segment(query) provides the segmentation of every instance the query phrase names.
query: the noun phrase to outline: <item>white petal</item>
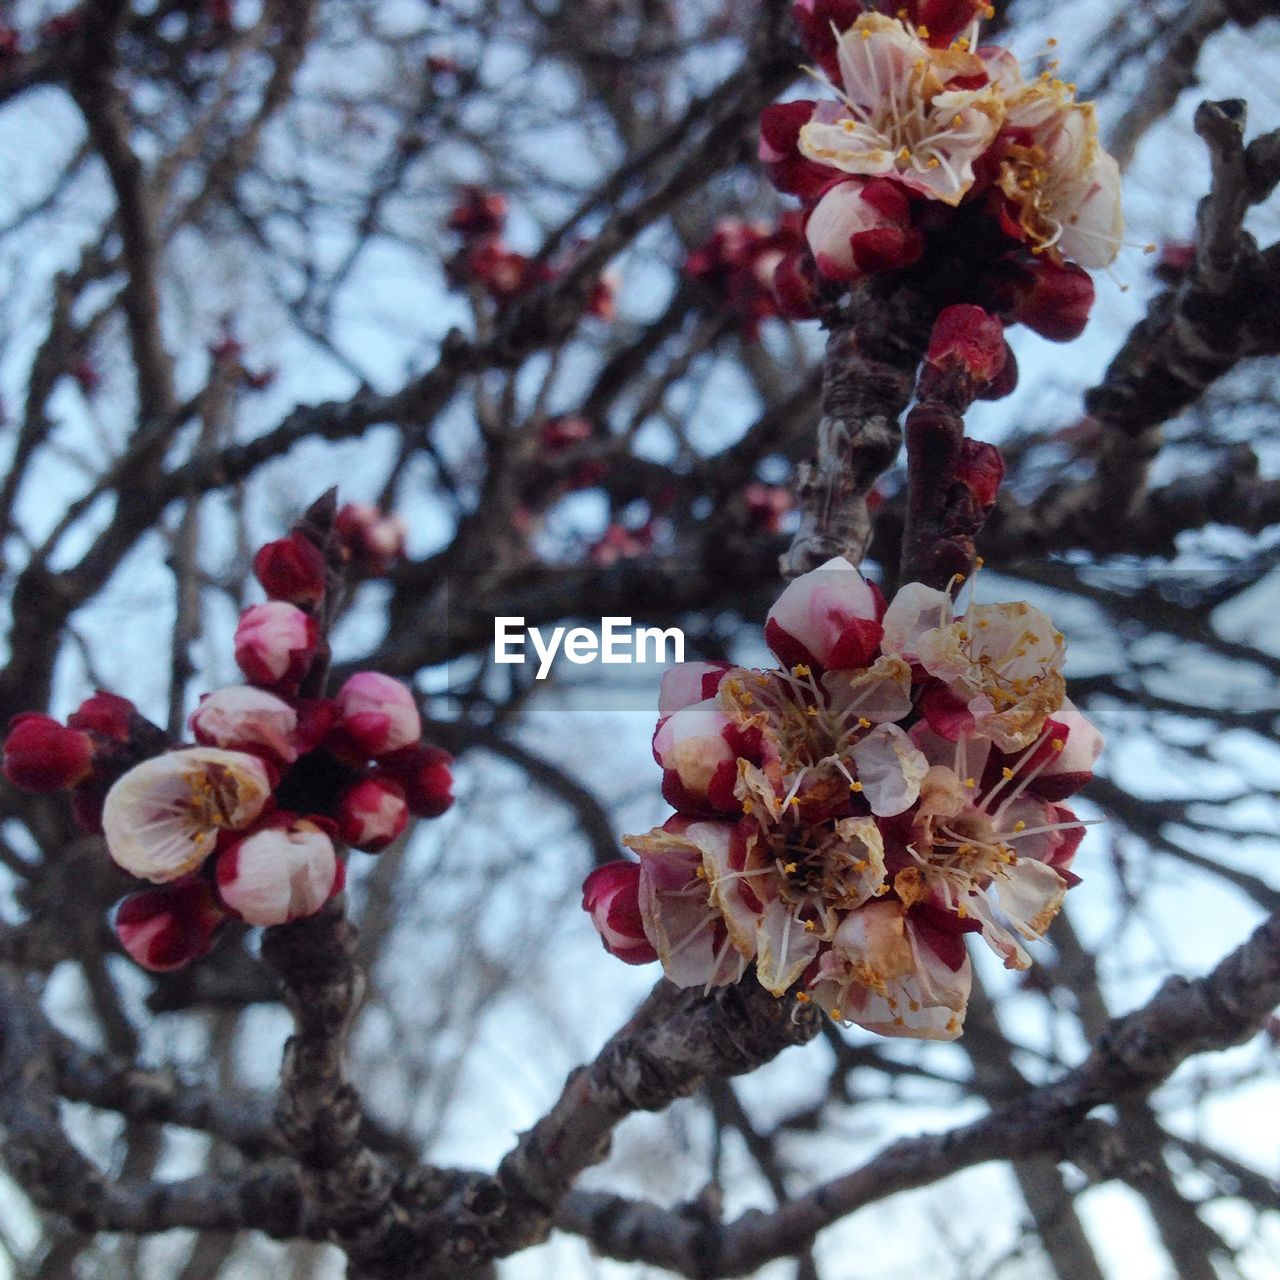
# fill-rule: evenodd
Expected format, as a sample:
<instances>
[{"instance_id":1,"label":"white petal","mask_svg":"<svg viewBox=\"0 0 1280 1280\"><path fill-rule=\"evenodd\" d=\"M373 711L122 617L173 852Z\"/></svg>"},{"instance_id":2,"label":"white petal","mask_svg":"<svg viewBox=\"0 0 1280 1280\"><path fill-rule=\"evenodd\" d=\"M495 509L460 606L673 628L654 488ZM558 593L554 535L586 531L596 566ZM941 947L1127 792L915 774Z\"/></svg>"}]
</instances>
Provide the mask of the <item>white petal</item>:
<instances>
[{"instance_id":1,"label":"white petal","mask_svg":"<svg viewBox=\"0 0 1280 1280\"><path fill-rule=\"evenodd\" d=\"M882 621L884 629L882 648L885 653L898 655L910 662L918 656L917 649L919 638L926 632L942 626L950 625L953 619L952 599L945 593L914 582L903 585L890 603Z\"/></svg>"},{"instance_id":2,"label":"white petal","mask_svg":"<svg viewBox=\"0 0 1280 1280\"><path fill-rule=\"evenodd\" d=\"M872 666L861 672L843 671L826 672L821 679L827 695L829 712L847 722L864 718L876 723L891 723L903 719L912 709L910 666L897 656L881 656Z\"/></svg>"},{"instance_id":3,"label":"white petal","mask_svg":"<svg viewBox=\"0 0 1280 1280\"><path fill-rule=\"evenodd\" d=\"M780 899L775 899L767 905L758 925L756 962L758 981L771 994L780 996L797 980L817 955L819 942L815 932L805 928L804 923L793 914L794 909Z\"/></svg>"},{"instance_id":4,"label":"white petal","mask_svg":"<svg viewBox=\"0 0 1280 1280\"><path fill-rule=\"evenodd\" d=\"M896 725L879 725L849 751L864 795L875 815L885 817L902 813L912 805L919 796L920 786L929 768L928 762L903 730Z\"/></svg>"}]
</instances>

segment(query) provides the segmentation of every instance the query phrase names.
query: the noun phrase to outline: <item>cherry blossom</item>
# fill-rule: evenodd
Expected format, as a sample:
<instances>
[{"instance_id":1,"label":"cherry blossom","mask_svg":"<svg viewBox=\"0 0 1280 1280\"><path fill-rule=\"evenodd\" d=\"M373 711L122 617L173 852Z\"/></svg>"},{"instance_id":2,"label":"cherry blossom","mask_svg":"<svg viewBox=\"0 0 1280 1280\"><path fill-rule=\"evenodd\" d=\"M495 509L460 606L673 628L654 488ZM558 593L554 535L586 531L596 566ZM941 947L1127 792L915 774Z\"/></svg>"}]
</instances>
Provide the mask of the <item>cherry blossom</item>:
<instances>
[{"instance_id":1,"label":"cherry blossom","mask_svg":"<svg viewBox=\"0 0 1280 1280\"><path fill-rule=\"evenodd\" d=\"M976 55L956 49L932 50L908 24L874 12L861 15L839 38L836 51L840 77L840 103L819 103L813 118L799 131L798 146L802 156L845 173L866 176L892 176L910 191L951 206L958 205L974 182L974 163L990 148L1004 118L1003 100L995 87L949 88L950 80L986 79L986 67Z\"/></svg>"},{"instance_id":2,"label":"cherry blossom","mask_svg":"<svg viewBox=\"0 0 1280 1280\"><path fill-rule=\"evenodd\" d=\"M838 559L791 582L770 611L765 639L786 665L760 670L699 661L674 667L663 677L653 755L663 769L663 794L678 812L658 829L625 838L639 863L615 863L593 872L583 902L608 950L635 964L655 955L672 983L707 989L736 982L752 967L760 984L773 995L815 1001L832 1017L884 1034L948 1040L960 1034L972 975L964 935L975 932L1013 969L1031 964L1026 944L1042 936L1077 878L1070 868L1085 825L1060 802L1089 780L1102 737L1063 693L1064 640L1041 611L1023 602L957 606L949 593L908 582L886 608L877 590L850 563Z\"/></svg>"},{"instance_id":3,"label":"cherry blossom","mask_svg":"<svg viewBox=\"0 0 1280 1280\"><path fill-rule=\"evenodd\" d=\"M243 830L260 814L271 792L271 781L266 765L255 755L209 747L197 747L166 753L145 761L125 773L108 792L103 812L103 826L111 856L119 866L137 877L160 883L178 879L199 867L215 848L220 832Z\"/></svg>"}]
</instances>

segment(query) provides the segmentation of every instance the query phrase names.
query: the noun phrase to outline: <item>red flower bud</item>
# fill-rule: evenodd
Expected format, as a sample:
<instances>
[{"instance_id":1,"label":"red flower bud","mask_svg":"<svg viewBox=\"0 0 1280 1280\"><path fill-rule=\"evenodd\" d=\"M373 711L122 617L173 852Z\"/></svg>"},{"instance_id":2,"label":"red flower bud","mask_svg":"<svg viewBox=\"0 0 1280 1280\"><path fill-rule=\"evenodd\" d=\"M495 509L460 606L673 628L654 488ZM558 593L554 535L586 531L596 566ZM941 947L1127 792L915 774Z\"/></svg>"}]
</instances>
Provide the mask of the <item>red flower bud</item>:
<instances>
[{"instance_id":1,"label":"red flower bud","mask_svg":"<svg viewBox=\"0 0 1280 1280\"><path fill-rule=\"evenodd\" d=\"M788 255L779 262L773 275L773 291L781 314L787 318L799 320L814 318L818 313L821 295L821 286L813 256L803 250Z\"/></svg>"},{"instance_id":2,"label":"red flower bud","mask_svg":"<svg viewBox=\"0 0 1280 1280\"><path fill-rule=\"evenodd\" d=\"M961 442L959 456L954 473L954 478L968 489L975 505L985 516L994 505L999 487L1004 475L1005 467L1002 456L996 446L965 437Z\"/></svg>"},{"instance_id":3,"label":"red flower bud","mask_svg":"<svg viewBox=\"0 0 1280 1280\"><path fill-rule=\"evenodd\" d=\"M637 862L618 861L596 868L586 879L583 886L583 909L589 912L606 950L629 964L645 964L657 959L657 954L645 934L638 898L638 890L641 868Z\"/></svg>"},{"instance_id":4,"label":"red flower bud","mask_svg":"<svg viewBox=\"0 0 1280 1280\"><path fill-rule=\"evenodd\" d=\"M338 800L337 813L338 835L343 842L366 852L375 853L382 851L404 831L408 823L409 811L403 787L391 779L375 774L360 780L343 791Z\"/></svg>"},{"instance_id":5,"label":"red flower bud","mask_svg":"<svg viewBox=\"0 0 1280 1280\"><path fill-rule=\"evenodd\" d=\"M501 193L487 191L483 187L473 185L463 187L459 193L459 198L449 217L448 227L468 237L491 236L501 232L507 212L507 201Z\"/></svg>"},{"instance_id":6,"label":"red flower bud","mask_svg":"<svg viewBox=\"0 0 1280 1280\"><path fill-rule=\"evenodd\" d=\"M67 721L69 728L92 732L122 743L129 741L132 723L137 713L136 707L129 699L98 689L93 696L83 702Z\"/></svg>"},{"instance_id":7,"label":"red flower bud","mask_svg":"<svg viewBox=\"0 0 1280 1280\"><path fill-rule=\"evenodd\" d=\"M382 758L379 762L385 772L393 776L403 789L410 812L419 817L430 818L441 816L453 803L451 766L454 758L441 748L428 745L419 745L407 748Z\"/></svg>"},{"instance_id":8,"label":"red flower bud","mask_svg":"<svg viewBox=\"0 0 1280 1280\"><path fill-rule=\"evenodd\" d=\"M303 535L295 533L286 538L266 543L256 554L253 564L254 573L270 598L304 607L319 605L325 594L325 559L316 545Z\"/></svg>"},{"instance_id":9,"label":"red flower bud","mask_svg":"<svg viewBox=\"0 0 1280 1280\"><path fill-rule=\"evenodd\" d=\"M958 304L944 308L935 322L926 359L928 363L940 369L961 366L976 383L990 383L1002 372L1006 358L1006 346L1001 322L981 307L968 304Z\"/></svg>"},{"instance_id":10,"label":"red flower bud","mask_svg":"<svg viewBox=\"0 0 1280 1280\"><path fill-rule=\"evenodd\" d=\"M155 973L175 970L204 955L211 949L218 928L225 918L208 883L198 878L185 882L140 892L125 898L116 909L113 926L123 948L141 966Z\"/></svg>"},{"instance_id":11,"label":"red flower bud","mask_svg":"<svg viewBox=\"0 0 1280 1280\"><path fill-rule=\"evenodd\" d=\"M89 775L92 763L92 741L86 733L65 727L46 714L27 712L13 718L4 746L3 772L10 782L23 789L34 792L51 792L72 787Z\"/></svg>"},{"instance_id":12,"label":"red flower bud","mask_svg":"<svg viewBox=\"0 0 1280 1280\"><path fill-rule=\"evenodd\" d=\"M1048 339L1061 342L1069 341L1079 336L1086 325L1095 295L1094 283L1086 271L1071 263L1056 264L1042 259L1026 268L1022 281L1014 285L1014 295L1010 309L1013 318Z\"/></svg>"}]
</instances>

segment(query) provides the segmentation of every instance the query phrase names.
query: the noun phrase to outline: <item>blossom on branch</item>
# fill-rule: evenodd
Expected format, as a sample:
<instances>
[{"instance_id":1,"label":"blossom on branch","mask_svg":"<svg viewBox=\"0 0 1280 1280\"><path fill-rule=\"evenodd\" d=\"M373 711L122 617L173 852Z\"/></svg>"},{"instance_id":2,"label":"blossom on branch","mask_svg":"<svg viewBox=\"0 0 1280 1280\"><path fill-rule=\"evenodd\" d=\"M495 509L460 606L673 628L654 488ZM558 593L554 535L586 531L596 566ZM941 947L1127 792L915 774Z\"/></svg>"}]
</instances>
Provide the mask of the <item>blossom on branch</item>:
<instances>
[{"instance_id":1,"label":"blossom on branch","mask_svg":"<svg viewBox=\"0 0 1280 1280\"><path fill-rule=\"evenodd\" d=\"M228 917L266 927L316 913L345 883L345 845L376 854L405 832L410 816L437 817L453 804L449 753L421 742L422 720L411 689L380 672L357 672L333 698L322 695L327 666L328 580L337 580L346 550L330 507L317 527L308 516L289 537L266 545L255 558L255 571L269 594L285 597L246 608L235 633L236 659L253 684L223 687L203 696L188 723L197 745L172 743L126 699L99 690L62 724L44 714L16 716L5 743L4 771L11 782L30 791L69 790L74 819L87 830L104 835L108 854L122 871L161 887L134 893L118 905L113 924L124 950L139 964L158 973L176 969L207 953Z\"/></svg>"},{"instance_id":2,"label":"blossom on branch","mask_svg":"<svg viewBox=\"0 0 1280 1280\"><path fill-rule=\"evenodd\" d=\"M1092 303L1092 285L1081 269L1107 266L1118 252L1123 228L1118 167L1100 143L1093 106L1075 101L1074 87L1046 71L1027 80L1012 53L995 46L979 46L979 20L991 10L970 0L930 0L904 5L864 5L848 0L797 0L795 19L835 98L777 103L762 112L759 155L777 189L799 197L814 283L808 286L804 265L789 259L776 273L775 288L786 315L814 315L838 301L842 289L870 275L911 271L912 286L942 307L959 302L983 306L1007 323L1021 321L1056 341L1077 335Z\"/></svg>"},{"instance_id":3,"label":"blossom on branch","mask_svg":"<svg viewBox=\"0 0 1280 1280\"><path fill-rule=\"evenodd\" d=\"M977 931L1012 969L1031 964L1024 943L1042 936L1076 878L1069 869L1084 825L1060 802L1090 779L1101 735L1065 697L1063 639L1042 612L1023 602L967 606L959 615L950 594L909 582L888 605L853 566L839 557L790 583L770 612L766 641L784 665L760 671L701 662L674 667L664 677L654 755L664 770L663 793L678 812L660 828L625 840L640 862L611 864L591 874L583 901L609 951L637 964L652 950L676 985L712 987L737 981L751 965L767 991L817 1001L832 1017L887 1034L950 1040L961 1031L971 978L964 934Z\"/></svg>"}]
</instances>

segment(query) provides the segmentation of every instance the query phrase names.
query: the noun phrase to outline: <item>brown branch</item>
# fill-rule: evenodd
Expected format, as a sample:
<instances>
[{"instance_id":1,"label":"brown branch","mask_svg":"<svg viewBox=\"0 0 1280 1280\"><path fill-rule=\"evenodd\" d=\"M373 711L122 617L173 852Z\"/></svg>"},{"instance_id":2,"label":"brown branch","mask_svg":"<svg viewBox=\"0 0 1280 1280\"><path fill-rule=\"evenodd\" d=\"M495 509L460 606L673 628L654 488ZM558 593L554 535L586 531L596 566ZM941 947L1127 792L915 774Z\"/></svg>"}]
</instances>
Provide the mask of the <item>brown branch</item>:
<instances>
[{"instance_id":1,"label":"brown branch","mask_svg":"<svg viewBox=\"0 0 1280 1280\"><path fill-rule=\"evenodd\" d=\"M796 488L801 524L781 565L784 576L795 577L840 554L860 564L872 534L865 498L878 477L896 458L903 436L898 420L914 388L916 370L926 346L933 315L922 299L909 290L884 287L873 282L856 290L847 315L833 325L828 340L823 372L822 418L818 426L816 458L797 469Z\"/></svg>"},{"instance_id":2,"label":"brown branch","mask_svg":"<svg viewBox=\"0 0 1280 1280\"><path fill-rule=\"evenodd\" d=\"M772 1213L750 1211L712 1236L677 1212L603 1193L574 1192L563 1201L555 1220L561 1229L586 1236L597 1250L620 1260L641 1260L696 1278L740 1275L807 1247L821 1230L871 1203L988 1161L1017 1159L1046 1152L1070 1157L1093 1107L1146 1097L1189 1056L1242 1043L1256 1032L1280 1000L1280 915L1273 915L1206 977L1191 981L1171 977L1146 1006L1111 1023L1080 1067L980 1119L944 1133L899 1140L856 1170L823 1184Z\"/></svg>"},{"instance_id":3,"label":"brown branch","mask_svg":"<svg viewBox=\"0 0 1280 1280\"><path fill-rule=\"evenodd\" d=\"M1280 161L1269 146L1244 148L1245 104L1237 100L1202 103L1196 115L1196 129L1208 148L1212 166L1212 187L1197 209L1198 241L1195 262L1180 285L1159 295L1112 362L1101 384L1086 394L1086 409L1104 427L1104 440L1094 476L1084 484L1050 489L1022 517L1006 502L1006 518L993 531L993 545L1025 546L1029 552L1067 546L1085 547L1105 553L1115 549L1171 554L1173 534L1235 510L1246 529L1268 520L1278 498L1272 482L1255 480L1247 455L1237 457L1224 475L1189 480L1151 495L1146 490L1148 470L1163 441L1161 426L1199 398L1206 388L1246 358L1280 353L1280 328L1270 301L1280 283L1280 251L1261 252L1241 224L1251 202L1270 190L1271 171Z\"/></svg>"}]
</instances>

